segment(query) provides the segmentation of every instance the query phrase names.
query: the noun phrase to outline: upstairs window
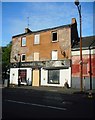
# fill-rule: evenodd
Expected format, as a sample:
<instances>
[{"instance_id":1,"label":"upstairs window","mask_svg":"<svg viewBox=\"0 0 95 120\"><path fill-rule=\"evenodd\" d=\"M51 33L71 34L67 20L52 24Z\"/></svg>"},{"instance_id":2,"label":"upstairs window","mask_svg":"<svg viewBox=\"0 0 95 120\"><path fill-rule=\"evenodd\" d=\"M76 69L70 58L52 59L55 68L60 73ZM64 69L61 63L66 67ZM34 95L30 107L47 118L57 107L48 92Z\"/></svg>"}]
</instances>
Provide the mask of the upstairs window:
<instances>
[{"instance_id":1,"label":"upstairs window","mask_svg":"<svg viewBox=\"0 0 95 120\"><path fill-rule=\"evenodd\" d=\"M38 52L34 52L34 61L39 61L39 53Z\"/></svg>"},{"instance_id":2,"label":"upstairs window","mask_svg":"<svg viewBox=\"0 0 95 120\"><path fill-rule=\"evenodd\" d=\"M57 40L57 32L52 32L52 42L56 42Z\"/></svg>"},{"instance_id":3,"label":"upstairs window","mask_svg":"<svg viewBox=\"0 0 95 120\"><path fill-rule=\"evenodd\" d=\"M39 44L40 42L40 34L36 34L34 37L34 44Z\"/></svg>"},{"instance_id":4,"label":"upstairs window","mask_svg":"<svg viewBox=\"0 0 95 120\"><path fill-rule=\"evenodd\" d=\"M21 46L26 46L26 37L22 37Z\"/></svg>"},{"instance_id":5,"label":"upstairs window","mask_svg":"<svg viewBox=\"0 0 95 120\"><path fill-rule=\"evenodd\" d=\"M24 62L26 60L26 56L27 55L23 54L21 56L21 62Z\"/></svg>"},{"instance_id":6,"label":"upstairs window","mask_svg":"<svg viewBox=\"0 0 95 120\"><path fill-rule=\"evenodd\" d=\"M52 53L52 60L57 60L58 58L58 51L57 50L53 50Z\"/></svg>"}]
</instances>

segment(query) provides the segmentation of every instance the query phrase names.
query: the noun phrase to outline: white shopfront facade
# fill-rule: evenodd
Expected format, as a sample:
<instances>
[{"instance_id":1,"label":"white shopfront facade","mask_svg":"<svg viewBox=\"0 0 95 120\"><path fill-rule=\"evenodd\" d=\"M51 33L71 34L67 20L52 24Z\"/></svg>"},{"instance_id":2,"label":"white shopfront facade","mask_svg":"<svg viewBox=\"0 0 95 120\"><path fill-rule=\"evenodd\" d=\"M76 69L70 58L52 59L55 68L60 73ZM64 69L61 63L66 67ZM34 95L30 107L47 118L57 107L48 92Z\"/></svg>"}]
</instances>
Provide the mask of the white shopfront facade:
<instances>
[{"instance_id":1,"label":"white shopfront facade","mask_svg":"<svg viewBox=\"0 0 95 120\"><path fill-rule=\"evenodd\" d=\"M41 61L39 62L21 63L21 67L19 68L14 67L10 68L10 84L14 84L18 85L18 79L19 75L23 78L22 80L22 84L26 85L28 80L29 84L29 85L34 86L51 86L64 87L64 83L67 81L69 85L70 88L71 86L71 70L70 61L66 61L68 62L61 60L63 61L47 61L41 62ZM20 70L20 75L19 73ZM63 64L64 63L66 64Z\"/></svg>"},{"instance_id":2,"label":"white shopfront facade","mask_svg":"<svg viewBox=\"0 0 95 120\"><path fill-rule=\"evenodd\" d=\"M64 87L65 82L68 81L69 87L71 87L71 67L67 67L69 68L58 68L52 69L54 68L50 69L45 69L41 68L41 86L51 86Z\"/></svg>"},{"instance_id":3,"label":"white shopfront facade","mask_svg":"<svg viewBox=\"0 0 95 120\"><path fill-rule=\"evenodd\" d=\"M21 84L25 84L26 86L28 80L29 83L33 82L30 80L32 80L31 77L32 79L32 74L31 73L32 69L30 68L19 68L21 69L17 68L10 68L10 84L13 84L18 85L18 80L19 72L18 71L20 70L24 79L22 80Z\"/></svg>"}]
</instances>

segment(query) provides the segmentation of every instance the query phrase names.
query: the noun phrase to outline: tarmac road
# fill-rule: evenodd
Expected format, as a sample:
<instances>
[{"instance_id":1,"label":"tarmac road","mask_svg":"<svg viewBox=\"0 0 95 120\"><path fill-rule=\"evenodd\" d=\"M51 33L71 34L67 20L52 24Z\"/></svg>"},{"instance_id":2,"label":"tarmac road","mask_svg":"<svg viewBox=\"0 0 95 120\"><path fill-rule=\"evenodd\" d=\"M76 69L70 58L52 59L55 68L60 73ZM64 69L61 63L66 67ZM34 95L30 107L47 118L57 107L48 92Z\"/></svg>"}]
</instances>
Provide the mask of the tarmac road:
<instances>
[{"instance_id":1,"label":"tarmac road","mask_svg":"<svg viewBox=\"0 0 95 120\"><path fill-rule=\"evenodd\" d=\"M88 99L85 95L73 94L67 94L61 93L54 91L44 91L29 89L7 88L3 88L2 92L3 96L2 105L2 118L13 118L11 119L18 118L28 119L33 118L93 118L94 116L94 108L95 102L94 104L94 99Z\"/></svg>"}]
</instances>

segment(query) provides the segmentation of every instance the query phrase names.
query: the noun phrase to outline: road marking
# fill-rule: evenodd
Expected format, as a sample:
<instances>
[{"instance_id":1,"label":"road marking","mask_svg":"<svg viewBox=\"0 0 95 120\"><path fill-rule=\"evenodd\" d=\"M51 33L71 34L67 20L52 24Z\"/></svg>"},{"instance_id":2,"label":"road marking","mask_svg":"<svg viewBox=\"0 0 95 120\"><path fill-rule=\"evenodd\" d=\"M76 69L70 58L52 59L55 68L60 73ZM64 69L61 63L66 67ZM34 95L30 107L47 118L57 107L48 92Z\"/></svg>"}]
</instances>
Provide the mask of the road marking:
<instances>
[{"instance_id":1,"label":"road marking","mask_svg":"<svg viewBox=\"0 0 95 120\"><path fill-rule=\"evenodd\" d=\"M61 102L64 104L72 104L72 102L66 102L68 101L64 102L66 101Z\"/></svg>"},{"instance_id":2,"label":"road marking","mask_svg":"<svg viewBox=\"0 0 95 120\"><path fill-rule=\"evenodd\" d=\"M63 110L68 110L66 108L62 108L53 106L42 105L40 104L28 103L23 102L19 101L9 100L6 99L5 101L17 103L22 104L28 105L41 107L45 107L54 109Z\"/></svg>"}]
</instances>

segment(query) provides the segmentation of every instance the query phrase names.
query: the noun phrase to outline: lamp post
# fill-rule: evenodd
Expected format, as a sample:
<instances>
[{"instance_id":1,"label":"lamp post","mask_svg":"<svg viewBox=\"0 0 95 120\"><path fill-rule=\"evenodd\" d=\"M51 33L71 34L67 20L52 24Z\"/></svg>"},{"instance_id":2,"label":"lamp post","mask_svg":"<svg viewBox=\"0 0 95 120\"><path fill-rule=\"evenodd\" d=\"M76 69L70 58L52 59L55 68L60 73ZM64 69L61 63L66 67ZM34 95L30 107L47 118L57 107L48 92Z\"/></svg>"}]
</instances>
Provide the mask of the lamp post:
<instances>
[{"instance_id":1,"label":"lamp post","mask_svg":"<svg viewBox=\"0 0 95 120\"><path fill-rule=\"evenodd\" d=\"M20 54L18 54L19 58L19 63L18 67L19 66L18 74L20 77L20 70L21 58Z\"/></svg>"},{"instance_id":2,"label":"lamp post","mask_svg":"<svg viewBox=\"0 0 95 120\"><path fill-rule=\"evenodd\" d=\"M18 72L18 78L20 74L20 69L21 59L21 55L19 53L17 58L16 55L14 59L18 62L18 69L19 67ZM18 57L19 57L19 58L18 59Z\"/></svg>"},{"instance_id":3,"label":"lamp post","mask_svg":"<svg viewBox=\"0 0 95 120\"><path fill-rule=\"evenodd\" d=\"M80 22L80 90L83 91L83 77L82 79L83 75L82 77L83 73L83 67L82 54L82 21L81 10L81 6L78 0L75 0L75 5L77 6L79 14Z\"/></svg>"}]
</instances>

